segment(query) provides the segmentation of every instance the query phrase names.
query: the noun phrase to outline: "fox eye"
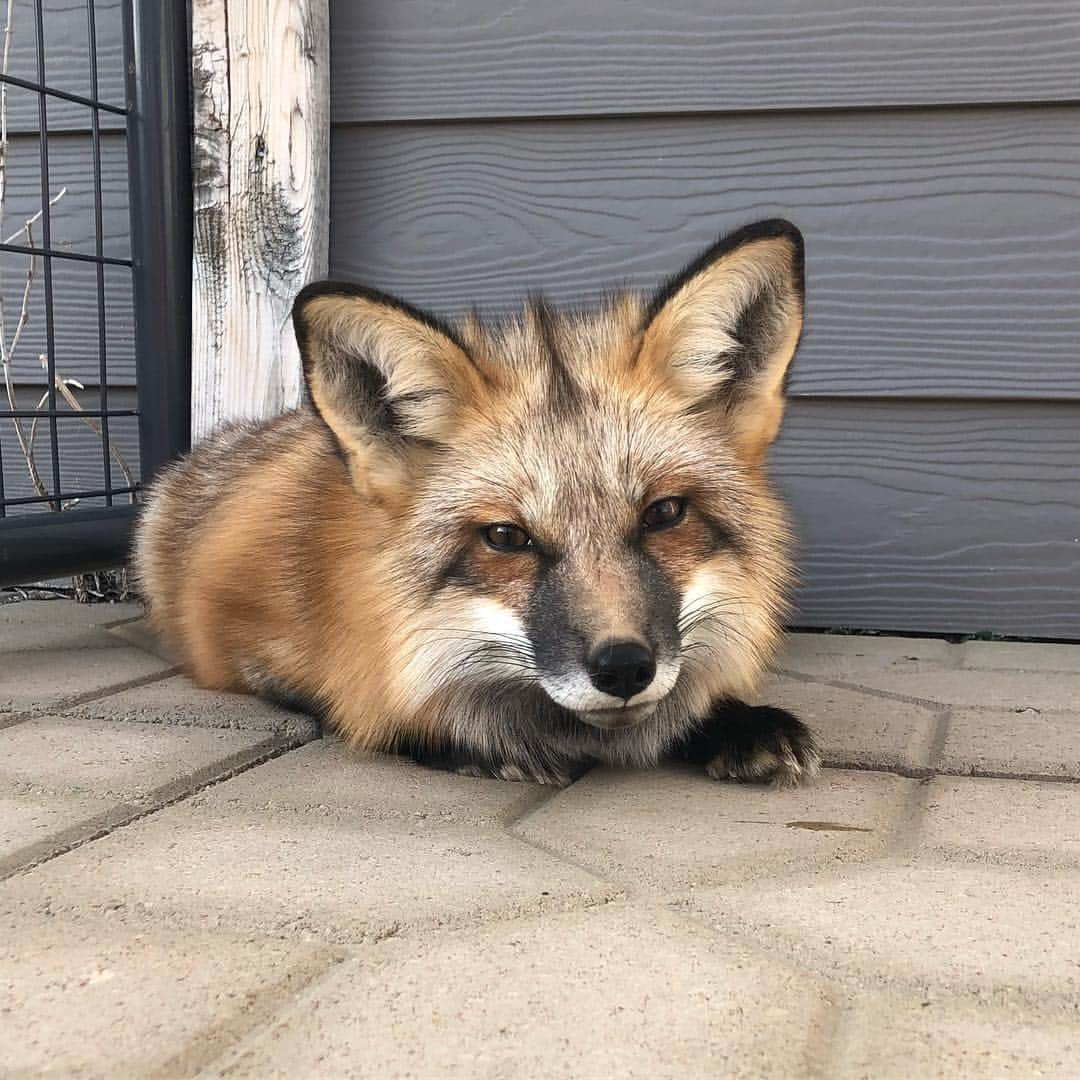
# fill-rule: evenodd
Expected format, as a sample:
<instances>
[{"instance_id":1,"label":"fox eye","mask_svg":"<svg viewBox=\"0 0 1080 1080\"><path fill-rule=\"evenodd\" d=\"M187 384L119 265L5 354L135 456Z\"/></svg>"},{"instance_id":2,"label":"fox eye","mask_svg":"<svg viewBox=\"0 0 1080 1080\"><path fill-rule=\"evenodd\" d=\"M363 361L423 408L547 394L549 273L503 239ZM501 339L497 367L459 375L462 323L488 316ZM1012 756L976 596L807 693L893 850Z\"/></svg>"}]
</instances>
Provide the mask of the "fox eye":
<instances>
[{"instance_id":1,"label":"fox eye","mask_svg":"<svg viewBox=\"0 0 1080 1080\"><path fill-rule=\"evenodd\" d=\"M656 530L672 526L681 521L685 513L686 505L686 500L680 497L665 497L654 502L647 507L642 516L642 525L649 530Z\"/></svg>"},{"instance_id":2,"label":"fox eye","mask_svg":"<svg viewBox=\"0 0 1080 1080\"><path fill-rule=\"evenodd\" d=\"M482 531L482 536L486 543L496 551L505 552L515 552L522 551L533 546L533 542L529 535L519 526L508 523L496 523L486 526Z\"/></svg>"}]
</instances>

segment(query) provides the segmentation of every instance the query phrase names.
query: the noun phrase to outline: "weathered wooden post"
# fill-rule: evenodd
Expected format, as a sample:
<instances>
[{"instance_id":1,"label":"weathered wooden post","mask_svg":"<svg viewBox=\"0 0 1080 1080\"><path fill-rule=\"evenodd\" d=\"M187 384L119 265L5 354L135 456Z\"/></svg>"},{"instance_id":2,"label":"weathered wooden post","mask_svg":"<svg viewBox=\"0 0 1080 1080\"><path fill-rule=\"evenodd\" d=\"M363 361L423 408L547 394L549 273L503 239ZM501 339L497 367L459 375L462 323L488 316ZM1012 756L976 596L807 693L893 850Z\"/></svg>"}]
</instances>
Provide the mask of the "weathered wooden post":
<instances>
[{"instance_id":1,"label":"weathered wooden post","mask_svg":"<svg viewBox=\"0 0 1080 1080\"><path fill-rule=\"evenodd\" d=\"M289 316L293 296L306 282L326 274L329 212L329 73L328 0L192 0L192 80L194 100L194 222L192 352L192 441L196 441L230 419L268 417L299 403L303 380Z\"/></svg>"}]
</instances>

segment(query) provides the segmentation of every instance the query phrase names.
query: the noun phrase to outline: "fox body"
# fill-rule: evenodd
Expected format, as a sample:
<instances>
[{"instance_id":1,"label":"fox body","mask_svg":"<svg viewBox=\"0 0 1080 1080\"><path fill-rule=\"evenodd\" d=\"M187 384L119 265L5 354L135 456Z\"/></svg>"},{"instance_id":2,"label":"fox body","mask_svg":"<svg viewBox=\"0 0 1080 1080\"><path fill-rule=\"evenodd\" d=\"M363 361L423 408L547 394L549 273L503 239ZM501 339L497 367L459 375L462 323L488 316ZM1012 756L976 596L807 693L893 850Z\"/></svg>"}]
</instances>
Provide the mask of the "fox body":
<instances>
[{"instance_id":1,"label":"fox body","mask_svg":"<svg viewBox=\"0 0 1080 1080\"><path fill-rule=\"evenodd\" d=\"M803 304L803 240L787 222L769 220L726 237L651 297L617 294L594 312L560 313L534 297L518 318L485 328L475 316L453 327L386 295L337 282L311 285L296 300L294 316L310 404L267 423L234 425L213 436L154 481L136 538L136 568L154 623L201 685L264 695L315 711L354 744L468 772L560 783L595 761L646 766L672 754L700 761L715 775L795 783L815 772L817 757L810 732L790 713L742 705L776 646L790 577L788 527L765 473L765 453L780 424L785 376L800 335Z\"/></svg>"}]
</instances>

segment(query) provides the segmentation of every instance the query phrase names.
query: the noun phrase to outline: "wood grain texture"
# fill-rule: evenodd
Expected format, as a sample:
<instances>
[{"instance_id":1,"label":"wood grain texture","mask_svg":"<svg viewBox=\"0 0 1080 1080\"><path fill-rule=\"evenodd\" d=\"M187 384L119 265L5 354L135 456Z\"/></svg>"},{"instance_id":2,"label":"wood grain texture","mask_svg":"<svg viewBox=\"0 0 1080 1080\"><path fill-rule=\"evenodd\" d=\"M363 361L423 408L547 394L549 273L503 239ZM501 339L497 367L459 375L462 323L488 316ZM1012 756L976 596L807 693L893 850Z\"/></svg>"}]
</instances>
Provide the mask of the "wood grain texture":
<instances>
[{"instance_id":1,"label":"wood grain texture","mask_svg":"<svg viewBox=\"0 0 1080 1080\"><path fill-rule=\"evenodd\" d=\"M649 0L548 0L538 3L462 0L443 4L414 0L374 3L333 0L334 121L659 113L698 111L1080 100L1080 6L1073 0L912 0L903 4L868 0L676 0L662 5Z\"/></svg>"},{"instance_id":2,"label":"wood grain texture","mask_svg":"<svg viewBox=\"0 0 1080 1080\"><path fill-rule=\"evenodd\" d=\"M798 624L939 632L994 632L1023 635L1080 637L1080 482L1080 404L811 401L794 401L773 454L774 470L794 509L802 548Z\"/></svg>"},{"instance_id":3,"label":"wood grain texture","mask_svg":"<svg viewBox=\"0 0 1080 1080\"><path fill-rule=\"evenodd\" d=\"M85 97L92 97L88 8L86 0L43 0L43 21L45 36L46 85ZM121 0L94 0L98 68L98 101L123 107L125 99ZM13 76L34 82L38 79L34 0L15 0L11 25L12 30L8 72ZM13 87L8 92L8 129L15 132L32 132L40 129L36 95ZM91 130L89 109L51 96L47 104L49 130ZM99 120L103 129L120 130L124 129L124 117L102 111ZM6 2L0 12L0 32L6 19Z\"/></svg>"},{"instance_id":4,"label":"wood grain texture","mask_svg":"<svg viewBox=\"0 0 1080 1080\"><path fill-rule=\"evenodd\" d=\"M63 374L92 385L98 382L98 319L96 270L93 264L57 259L52 267L57 361ZM66 193L51 210L53 245L57 250L93 254L95 249L95 213L90 136L70 135L50 138L50 178L53 195L66 187ZM104 254L123 259L130 256L126 142L124 135L109 135L102 139L102 217ZM131 273L127 267L110 267L104 272L109 376L118 385L134 385L134 344ZM6 206L0 235L7 239L41 206L37 138L14 135L9 146ZM19 381L41 383L44 379L38 357L46 348L43 262L40 258L29 304L30 321L23 331L13 367ZM10 342L20 312L29 255L0 252L0 295L3 299L7 338ZM35 243L40 245L42 234L40 223L34 229ZM13 239L25 244L25 235Z\"/></svg>"},{"instance_id":5,"label":"wood grain texture","mask_svg":"<svg viewBox=\"0 0 1080 1080\"><path fill-rule=\"evenodd\" d=\"M193 7L193 80L195 108L192 393L192 440L197 440L230 418L270 416L298 403L303 378L290 319L292 301L303 284L325 274L328 239L329 94L327 0L195 0Z\"/></svg>"},{"instance_id":6,"label":"wood grain texture","mask_svg":"<svg viewBox=\"0 0 1080 1080\"><path fill-rule=\"evenodd\" d=\"M372 284L452 315L477 302L488 311L506 310L529 288L545 288L558 302L589 303L619 281L645 288L677 269L720 233L749 221L781 213L805 230L808 250L808 329L791 388L799 395L1080 398L1080 107L677 118L335 128L333 145L331 266L333 275Z\"/></svg>"}]
</instances>

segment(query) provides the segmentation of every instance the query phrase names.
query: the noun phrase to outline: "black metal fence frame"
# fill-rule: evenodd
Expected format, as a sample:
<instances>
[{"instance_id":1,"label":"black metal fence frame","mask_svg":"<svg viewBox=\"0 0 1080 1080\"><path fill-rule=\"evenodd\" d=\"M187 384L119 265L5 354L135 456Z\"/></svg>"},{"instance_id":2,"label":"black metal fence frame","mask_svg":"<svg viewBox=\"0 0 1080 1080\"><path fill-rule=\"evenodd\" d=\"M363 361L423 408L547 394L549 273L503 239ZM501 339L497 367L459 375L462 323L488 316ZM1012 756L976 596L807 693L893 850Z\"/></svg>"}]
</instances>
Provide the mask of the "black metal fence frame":
<instances>
[{"instance_id":1,"label":"black metal fence frame","mask_svg":"<svg viewBox=\"0 0 1080 1080\"><path fill-rule=\"evenodd\" d=\"M19 417L47 419L52 456L51 496L5 501L0 463L0 587L118 566L126 560L138 506L114 504L114 497L132 494L132 488L112 485L108 418L134 412L109 408L105 340L104 266L131 266L133 289L141 487L166 463L190 446L190 360L192 205L190 156L189 29L187 4L181 0L124 0L125 106L98 101L95 0L87 0L92 94L86 98L46 84L43 0L34 0L37 46L37 81L2 75L3 81L38 94L42 218L41 247L0 244L0 250L35 255L42 260L49 392L46 409L14 411L0 407L0 419ZM48 98L65 99L91 109L96 229L94 255L56 250L51 247L47 105ZM96 264L100 371L100 408L76 413L58 409L55 374L52 279L52 259L75 259ZM131 259L116 259L103 255L99 116L102 111L125 115L127 131ZM81 415L100 419L105 487L99 491L65 492L61 486L57 419ZM105 507L4 517L4 506L35 502L49 503L74 498L105 498Z\"/></svg>"}]
</instances>

